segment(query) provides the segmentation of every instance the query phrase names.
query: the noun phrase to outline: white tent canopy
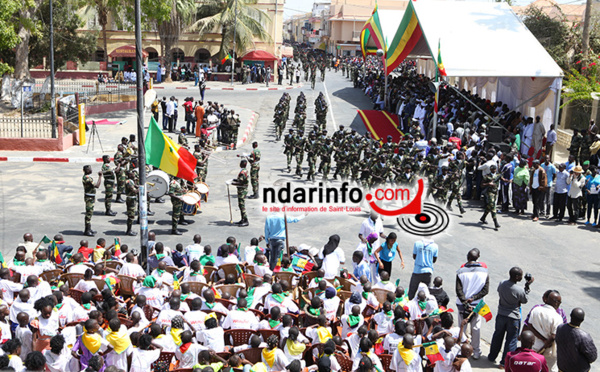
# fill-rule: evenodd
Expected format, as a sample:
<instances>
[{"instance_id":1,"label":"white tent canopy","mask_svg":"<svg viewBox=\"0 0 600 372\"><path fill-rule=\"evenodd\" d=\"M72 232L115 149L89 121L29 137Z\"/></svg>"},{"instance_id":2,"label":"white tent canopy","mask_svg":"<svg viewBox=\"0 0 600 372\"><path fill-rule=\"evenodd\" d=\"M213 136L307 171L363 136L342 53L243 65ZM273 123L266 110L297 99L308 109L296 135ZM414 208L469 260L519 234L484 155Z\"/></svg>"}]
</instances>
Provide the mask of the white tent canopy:
<instances>
[{"instance_id":1,"label":"white tent canopy","mask_svg":"<svg viewBox=\"0 0 600 372\"><path fill-rule=\"evenodd\" d=\"M484 98L505 103L512 109L528 101L517 110L528 116L540 115L547 129L551 124L556 122L563 73L561 69L534 36L506 3L498 3L442 1L411 1L422 32L422 36L407 58L416 59L419 72L431 77L435 76L438 44L441 43L441 56L449 81L480 95ZM396 35L401 18L397 11L378 9L384 36L388 47Z\"/></svg>"}]
</instances>

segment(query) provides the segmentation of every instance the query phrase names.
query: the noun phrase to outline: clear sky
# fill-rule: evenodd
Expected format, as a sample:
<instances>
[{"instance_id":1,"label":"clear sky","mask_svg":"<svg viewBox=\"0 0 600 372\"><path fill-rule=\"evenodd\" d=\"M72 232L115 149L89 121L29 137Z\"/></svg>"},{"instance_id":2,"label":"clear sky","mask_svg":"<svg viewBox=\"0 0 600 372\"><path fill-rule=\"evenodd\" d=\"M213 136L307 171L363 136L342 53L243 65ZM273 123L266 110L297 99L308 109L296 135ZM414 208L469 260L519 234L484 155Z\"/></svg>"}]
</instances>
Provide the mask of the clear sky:
<instances>
[{"instance_id":1,"label":"clear sky","mask_svg":"<svg viewBox=\"0 0 600 372\"><path fill-rule=\"evenodd\" d=\"M291 16L302 13L310 12L312 9L313 0L286 0L284 8L284 19L290 18ZM572 0L557 0L558 3L563 4L580 4L586 1ZM514 5L526 5L532 2L532 0L513 0ZM490 1L488 0L467 0L470 1Z\"/></svg>"}]
</instances>

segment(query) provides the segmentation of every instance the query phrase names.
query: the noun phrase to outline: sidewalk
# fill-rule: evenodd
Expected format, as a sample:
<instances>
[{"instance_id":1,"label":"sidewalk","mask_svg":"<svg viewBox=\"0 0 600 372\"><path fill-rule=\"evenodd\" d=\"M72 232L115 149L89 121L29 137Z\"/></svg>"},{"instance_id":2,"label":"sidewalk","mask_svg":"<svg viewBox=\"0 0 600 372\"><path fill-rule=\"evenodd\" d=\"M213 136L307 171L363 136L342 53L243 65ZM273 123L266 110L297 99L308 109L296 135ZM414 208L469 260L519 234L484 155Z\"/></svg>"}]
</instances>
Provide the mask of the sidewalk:
<instances>
[{"instance_id":1,"label":"sidewalk","mask_svg":"<svg viewBox=\"0 0 600 372\"><path fill-rule=\"evenodd\" d=\"M0 162L55 162L84 163L101 162L103 155L113 156L116 151L117 145L121 143L121 138L125 137L129 138L129 134L135 134L137 139L137 115L135 110L126 110L110 113L87 116L85 120L94 120L107 119L115 121L122 121L124 124L106 125L96 125L97 135L92 136L92 130L91 125L86 133L86 144L82 146L74 146L62 152L18 151L0 151ZM250 138L259 117L258 113L244 107L228 106L228 108L233 109L239 114L241 122L238 134L238 147L242 146ZM144 127L147 128L151 117L150 112L145 109L144 118ZM180 114L175 125L177 130L186 124ZM165 133L170 137L177 143L177 133ZM215 151L225 151L225 146L220 146ZM191 135L187 135L190 142L196 138Z\"/></svg>"},{"instance_id":2,"label":"sidewalk","mask_svg":"<svg viewBox=\"0 0 600 372\"><path fill-rule=\"evenodd\" d=\"M206 90L224 90L247 91L266 91L287 90L300 88L304 85L302 83L290 85L285 78L283 84L278 86L276 82L271 82L268 87L263 83L259 83L243 84L239 82L235 82L232 87L231 82L215 81L207 81L207 85ZM195 86L193 81L180 82L176 81L175 82L154 84L152 89L161 90L166 89L187 90L185 89L194 90L199 90L198 86Z\"/></svg>"}]
</instances>

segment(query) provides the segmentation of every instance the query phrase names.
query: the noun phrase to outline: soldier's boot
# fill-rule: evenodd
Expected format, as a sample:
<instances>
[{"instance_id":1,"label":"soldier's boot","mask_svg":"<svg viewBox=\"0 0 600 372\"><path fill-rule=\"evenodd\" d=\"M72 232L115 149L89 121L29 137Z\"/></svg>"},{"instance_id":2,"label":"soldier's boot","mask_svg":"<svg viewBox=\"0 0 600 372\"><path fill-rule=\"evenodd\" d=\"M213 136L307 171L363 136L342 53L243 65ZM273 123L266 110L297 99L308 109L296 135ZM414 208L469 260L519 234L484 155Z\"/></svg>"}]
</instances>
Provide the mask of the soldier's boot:
<instances>
[{"instance_id":1,"label":"soldier's boot","mask_svg":"<svg viewBox=\"0 0 600 372\"><path fill-rule=\"evenodd\" d=\"M479 222L482 224L487 224L486 218L489 212L485 211Z\"/></svg>"},{"instance_id":2,"label":"soldier's boot","mask_svg":"<svg viewBox=\"0 0 600 372\"><path fill-rule=\"evenodd\" d=\"M126 235L131 236L136 236L137 234L136 232L132 231L132 229L133 221L127 221L127 228Z\"/></svg>"},{"instance_id":3,"label":"soldier's boot","mask_svg":"<svg viewBox=\"0 0 600 372\"><path fill-rule=\"evenodd\" d=\"M495 231L499 231L497 230L501 227L497 220L497 218L493 218L494 225L495 227Z\"/></svg>"},{"instance_id":4,"label":"soldier's boot","mask_svg":"<svg viewBox=\"0 0 600 372\"><path fill-rule=\"evenodd\" d=\"M287 171L287 173L290 173L291 172L291 168L288 164Z\"/></svg>"},{"instance_id":5,"label":"soldier's boot","mask_svg":"<svg viewBox=\"0 0 600 372\"><path fill-rule=\"evenodd\" d=\"M188 225L189 223L189 221L185 220L183 214L182 214L179 219L178 224L184 225Z\"/></svg>"},{"instance_id":6,"label":"soldier's boot","mask_svg":"<svg viewBox=\"0 0 600 372\"><path fill-rule=\"evenodd\" d=\"M120 203L125 203L125 202L124 198L123 200L120 193L117 193L117 196L115 202Z\"/></svg>"},{"instance_id":7,"label":"soldier's boot","mask_svg":"<svg viewBox=\"0 0 600 372\"><path fill-rule=\"evenodd\" d=\"M162 197L160 197L156 199L155 202L158 203L165 203L165 199Z\"/></svg>"},{"instance_id":8,"label":"soldier's boot","mask_svg":"<svg viewBox=\"0 0 600 372\"><path fill-rule=\"evenodd\" d=\"M94 236L94 234L91 229L91 224L86 223L85 226L85 230L83 234L85 236L90 236L90 237Z\"/></svg>"},{"instance_id":9,"label":"soldier's boot","mask_svg":"<svg viewBox=\"0 0 600 372\"><path fill-rule=\"evenodd\" d=\"M110 209L107 209L105 213L105 215L110 216L115 216L118 214Z\"/></svg>"},{"instance_id":10,"label":"soldier's boot","mask_svg":"<svg viewBox=\"0 0 600 372\"><path fill-rule=\"evenodd\" d=\"M150 216L154 216L155 214L155 212L150 210L149 208L147 211L147 215Z\"/></svg>"},{"instance_id":11,"label":"soldier's boot","mask_svg":"<svg viewBox=\"0 0 600 372\"><path fill-rule=\"evenodd\" d=\"M453 209L451 205L451 201L448 201L446 204L446 209L449 211L453 211Z\"/></svg>"},{"instance_id":12,"label":"soldier's boot","mask_svg":"<svg viewBox=\"0 0 600 372\"><path fill-rule=\"evenodd\" d=\"M179 230L175 228L176 229L172 229L171 231L171 235L182 235L182 234Z\"/></svg>"},{"instance_id":13,"label":"soldier's boot","mask_svg":"<svg viewBox=\"0 0 600 372\"><path fill-rule=\"evenodd\" d=\"M247 218L243 218L238 224L238 226L242 227L249 226L249 222L248 222Z\"/></svg>"},{"instance_id":14,"label":"soldier's boot","mask_svg":"<svg viewBox=\"0 0 600 372\"><path fill-rule=\"evenodd\" d=\"M462 205L459 204L460 213L463 214L467 213L466 212Z\"/></svg>"}]
</instances>

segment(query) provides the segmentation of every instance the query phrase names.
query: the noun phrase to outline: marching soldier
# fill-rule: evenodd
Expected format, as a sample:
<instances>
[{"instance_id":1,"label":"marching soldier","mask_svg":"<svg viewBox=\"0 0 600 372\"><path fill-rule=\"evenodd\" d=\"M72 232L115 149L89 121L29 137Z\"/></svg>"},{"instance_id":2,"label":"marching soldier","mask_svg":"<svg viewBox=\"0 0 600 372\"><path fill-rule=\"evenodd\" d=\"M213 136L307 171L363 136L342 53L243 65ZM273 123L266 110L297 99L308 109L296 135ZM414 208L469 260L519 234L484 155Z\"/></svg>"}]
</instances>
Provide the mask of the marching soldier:
<instances>
[{"instance_id":1,"label":"marching soldier","mask_svg":"<svg viewBox=\"0 0 600 372\"><path fill-rule=\"evenodd\" d=\"M299 132L296 140L294 144L294 152L297 164L296 168L296 172L295 174L301 177L302 175L302 164L304 157L304 153L306 146L306 141L303 137L303 132Z\"/></svg>"},{"instance_id":2,"label":"marching soldier","mask_svg":"<svg viewBox=\"0 0 600 372\"><path fill-rule=\"evenodd\" d=\"M465 167L465 164L463 160L463 153L458 152L456 160L450 162L449 166L451 171L449 176L450 188L450 195L447 202L446 207L449 211L452 211L452 206L451 208L452 201L456 198L459 209L461 214L465 213L462 203L462 192L461 187L463 180L463 171Z\"/></svg>"},{"instance_id":3,"label":"marching soldier","mask_svg":"<svg viewBox=\"0 0 600 372\"><path fill-rule=\"evenodd\" d=\"M447 182L449 168L446 166L442 166L441 173L436 177L432 183L432 188L433 196L434 200L438 201L442 205L446 204L447 200L447 195L449 187L448 180Z\"/></svg>"},{"instance_id":4,"label":"marching soldier","mask_svg":"<svg viewBox=\"0 0 600 372\"><path fill-rule=\"evenodd\" d=\"M113 157L113 160L116 167L117 185L117 196L115 202L119 203L123 203L126 201L120 196L125 193L125 183L127 179L126 169L125 164L126 166L125 155L125 149L123 145L119 144L117 148L117 151Z\"/></svg>"},{"instance_id":5,"label":"marching soldier","mask_svg":"<svg viewBox=\"0 0 600 372\"><path fill-rule=\"evenodd\" d=\"M83 186L84 190L85 212L85 230L83 234L86 236L94 236L97 231L91 230L91 219L93 214L94 206L95 201L96 189L100 187L101 182L102 178L102 172L98 172L99 177L95 185L91 176L92 172L92 169L90 165L85 165L83 168L84 175L82 179Z\"/></svg>"},{"instance_id":6,"label":"marching soldier","mask_svg":"<svg viewBox=\"0 0 600 372\"><path fill-rule=\"evenodd\" d=\"M180 133L178 135L178 144L186 148L186 149L190 149L189 148L188 140L185 135L186 133L186 129L185 127L181 127L180 129Z\"/></svg>"},{"instance_id":7,"label":"marching soldier","mask_svg":"<svg viewBox=\"0 0 600 372\"><path fill-rule=\"evenodd\" d=\"M500 226L497 220L496 213L496 199L498 191L498 185L500 178L500 174L496 173L497 167L494 165L490 165L490 173L482 178L482 187L486 188L484 193L486 204L484 213L480 220L480 224L487 224L486 219L487 215L491 213L495 228L496 232Z\"/></svg>"},{"instance_id":8,"label":"marching soldier","mask_svg":"<svg viewBox=\"0 0 600 372\"><path fill-rule=\"evenodd\" d=\"M206 167L208 160L208 155L202 150L200 145L196 143L195 148L193 155L197 160L196 167L195 169L198 176L198 182L205 182L206 178Z\"/></svg>"},{"instance_id":9,"label":"marching soldier","mask_svg":"<svg viewBox=\"0 0 600 372\"><path fill-rule=\"evenodd\" d=\"M249 161L251 165L250 172L250 179L253 192L253 195L248 198L251 199L257 199L259 190L259 177L260 165L261 153L258 148L258 142L254 141L252 144L253 150L249 157Z\"/></svg>"},{"instance_id":10,"label":"marching soldier","mask_svg":"<svg viewBox=\"0 0 600 372\"><path fill-rule=\"evenodd\" d=\"M331 156L333 151L332 138L326 138L325 143L321 144L321 148L319 152L320 153L322 169L323 177L323 181L327 181L328 176L331 168Z\"/></svg>"},{"instance_id":11,"label":"marching soldier","mask_svg":"<svg viewBox=\"0 0 600 372\"><path fill-rule=\"evenodd\" d=\"M294 133L294 129L289 129L289 134L285 135L284 140L284 154L286 155L287 163L287 173L291 172L291 163L293 158L294 152L294 145L297 139L297 138Z\"/></svg>"},{"instance_id":12,"label":"marching soldier","mask_svg":"<svg viewBox=\"0 0 600 372\"><path fill-rule=\"evenodd\" d=\"M243 227L249 225L245 205L245 199L247 195L248 189L248 173L246 169L247 162L245 159L240 161L240 171L236 179L231 183L237 187L238 203L241 215L241 220L237 224L238 226Z\"/></svg>"},{"instance_id":13,"label":"marching soldier","mask_svg":"<svg viewBox=\"0 0 600 372\"><path fill-rule=\"evenodd\" d=\"M109 155L103 155L102 159L103 163L101 170L104 177L105 197L105 215L110 216L114 216L118 213L112 211L111 207L115 184L116 179L115 172L110 165L110 159ZM119 171L119 167L117 166L116 170Z\"/></svg>"},{"instance_id":14,"label":"marching soldier","mask_svg":"<svg viewBox=\"0 0 600 372\"><path fill-rule=\"evenodd\" d=\"M185 191L178 179L176 177L172 177L169 186L169 190L168 194L170 195L172 204L172 226L171 235L179 235L183 234L178 230L178 223L183 222L179 220L181 220L183 216L182 213L183 206L183 202L180 198L185 194ZM186 222L181 224L187 224Z\"/></svg>"},{"instance_id":15,"label":"marching soldier","mask_svg":"<svg viewBox=\"0 0 600 372\"><path fill-rule=\"evenodd\" d=\"M580 135L578 130L574 129L570 146L567 150L569 151L569 154L574 156L577 162L578 159L579 161L579 154L583 139L582 135L581 134Z\"/></svg>"},{"instance_id":16,"label":"marching soldier","mask_svg":"<svg viewBox=\"0 0 600 372\"><path fill-rule=\"evenodd\" d=\"M313 131L309 137L305 148L307 153L307 157L309 169L308 171L307 180L315 180L314 176L315 174L316 164L318 153L317 154L318 148L317 149L318 144L316 140L316 136Z\"/></svg>"},{"instance_id":17,"label":"marching soldier","mask_svg":"<svg viewBox=\"0 0 600 372\"><path fill-rule=\"evenodd\" d=\"M233 150L237 149L237 141L240 124L239 114L238 116L233 109L231 112L229 116L228 117L228 121L230 128L230 141L233 145Z\"/></svg>"},{"instance_id":18,"label":"marching soldier","mask_svg":"<svg viewBox=\"0 0 600 372\"><path fill-rule=\"evenodd\" d=\"M134 236L138 233L132 231L132 227L135 217L136 205L138 193L138 187L134 181L135 177L135 173L133 170L128 173L128 178L125 184L126 197L127 215L127 228L126 235L130 236Z\"/></svg>"}]
</instances>

